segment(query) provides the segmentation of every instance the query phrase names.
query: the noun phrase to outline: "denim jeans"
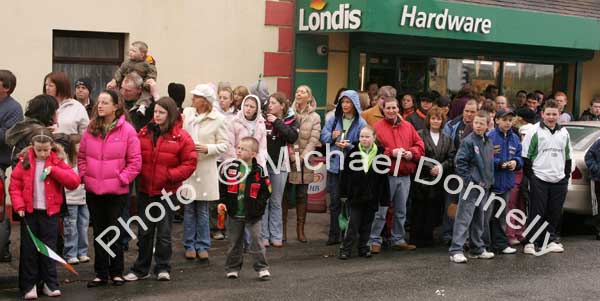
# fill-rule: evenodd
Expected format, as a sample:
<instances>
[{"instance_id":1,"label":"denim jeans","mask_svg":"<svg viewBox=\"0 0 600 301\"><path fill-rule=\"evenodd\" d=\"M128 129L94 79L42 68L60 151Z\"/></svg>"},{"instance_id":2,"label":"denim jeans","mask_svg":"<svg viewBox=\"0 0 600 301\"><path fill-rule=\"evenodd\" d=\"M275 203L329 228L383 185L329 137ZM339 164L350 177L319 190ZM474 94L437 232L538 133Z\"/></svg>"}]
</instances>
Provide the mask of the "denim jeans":
<instances>
[{"instance_id":1,"label":"denim jeans","mask_svg":"<svg viewBox=\"0 0 600 301\"><path fill-rule=\"evenodd\" d=\"M269 177L271 182L272 192L270 199L268 201L261 223L261 239L273 242L281 243L283 239L282 208L282 200L287 180L288 172L282 171L277 174L269 168Z\"/></svg>"},{"instance_id":2,"label":"denim jeans","mask_svg":"<svg viewBox=\"0 0 600 301\"><path fill-rule=\"evenodd\" d=\"M341 212L341 201L339 195L339 184L340 174L332 173L327 171L327 190L329 194L330 204L329 203L330 221L328 239L328 241L341 241L341 231L339 225L338 218Z\"/></svg>"},{"instance_id":3,"label":"denim jeans","mask_svg":"<svg viewBox=\"0 0 600 301\"><path fill-rule=\"evenodd\" d=\"M482 254L485 250L485 244L483 240L484 228L484 213L483 208L487 199L489 194L489 190L486 190L481 203L477 206L475 205L480 193L477 189L472 189L469 193L467 198L463 200L463 196L466 191L466 189L460 193L458 205L454 222L452 243L449 249L450 256L461 253L463 253L463 247L468 237L469 238L470 244L470 249L472 254Z\"/></svg>"},{"instance_id":4,"label":"denim jeans","mask_svg":"<svg viewBox=\"0 0 600 301\"><path fill-rule=\"evenodd\" d=\"M495 195L505 200L505 205L498 218L495 217L501 205L499 201L495 201L484 213L485 218L484 223L484 241L488 249L497 252L504 250L508 245L508 238L505 231L506 225L507 208L510 196L510 190L501 194ZM487 202L486 198L483 202Z\"/></svg>"},{"instance_id":5,"label":"denim jeans","mask_svg":"<svg viewBox=\"0 0 600 301\"><path fill-rule=\"evenodd\" d=\"M254 268L256 272L270 268L269 267L266 258L266 251L264 246L260 242L261 223L260 221L253 223L255 224L246 223L245 219L235 218L229 217L227 224L227 231L230 242L230 246L227 255L225 266L226 272L240 271L243 263L243 242L246 230L250 233L251 238L248 250L254 260Z\"/></svg>"},{"instance_id":6,"label":"denim jeans","mask_svg":"<svg viewBox=\"0 0 600 301\"><path fill-rule=\"evenodd\" d=\"M184 239L184 246L186 251L192 251L194 250L198 252L208 251L211 246L209 218L209 201L199 201L197 200L185 205L184 214L184 231L183 235Z\"/></svg>"},{"instance_id":7,"label":"denim jeans","mask_svg":"<svg viewBox=\"0 0 600 301\"><path fill-rule=\"evenodd\" d=\"M408 197L410 186L410 176L404 176L397 177L393 176L389 176L388 178L390 190L390 195L394 204L393 215L393 223L391 231L391 241L392 245L399 245L405 243L405 233L404 224L406 220L406 202ZM379 209L376 213L372 226L370 238L370 243L380 245L382 244L381 232L385 224L386 216L388 207L379 207Z\"/></svg>"},{"instance_id":8,"label":"denim jeans","mask_svg":"<svg viewBox=\"0 0 600 301\"><path fill-rule=\"evenodd\" d=\"M174 213L166 203L167 202L161 200L161 196L150 197L142 193L138 193L138 200L139 216L148 228L145 231L140 225L139 230L138 244L139 248L138 257L131 270L134 273L139 277L149 274L153 253L155 262L154 273L167 272L171 272L171 264L170 264L172 253L171 232ZM154 223L149 221L146 215L146 208L153 203L158 203L163 206L165 214L163 218L159 221ZM161 215L160 208L154 206L150 208L149 214L152 218L156 218ZM176 203L176 197L172 196L173 203Z\"/></svg>"},{"instance_id":9,"label":"denim jeans","mask_svg":"<svg viewBox=\"0 0 600 301\"><path fill-rule=\"evenodd\" d=\"M452 236L454 224L454 219L449 217L448 214L448 208L453 201L456 200L457 196L453 194L445 194L444 205L444 209L442 221L443 221L443 240L444 242L452 240Z\"/></svg>"},{"instance_id":10,"label":"denim jeans","mask_svg":"<svg viewBox=\"0 0 600 301\"><path fill-rule=\"evenodd\" d=\"M69 216L63 218L64 234L64 255L66 259L75 258L82 256L87 256L88 246L88 230L90 217L88 207L85 205L67 205Z\"/></svg>"}]
</instances>

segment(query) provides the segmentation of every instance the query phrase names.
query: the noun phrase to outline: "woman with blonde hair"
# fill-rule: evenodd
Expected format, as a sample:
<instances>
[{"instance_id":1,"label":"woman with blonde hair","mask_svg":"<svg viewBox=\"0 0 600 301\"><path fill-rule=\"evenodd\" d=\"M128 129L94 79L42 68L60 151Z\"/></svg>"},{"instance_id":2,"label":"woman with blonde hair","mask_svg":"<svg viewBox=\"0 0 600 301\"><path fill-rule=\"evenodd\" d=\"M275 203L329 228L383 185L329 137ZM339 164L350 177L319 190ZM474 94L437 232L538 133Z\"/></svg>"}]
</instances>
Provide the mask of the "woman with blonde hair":
<instances>
[{"instance_id":1,"label":"woman with blonde hair","mask_svg":"<svg viewBox=\"0 0 600 301\"><path fill-rule=\"evenodd\" d=\"M307 242L304 232L304 227L306 219L307 199L308 186L313 180L313 170L305 166L304 162L308 162L310 158L305 158L310 152L314 151L316 147L320 146L321 118L316 112L317 104L315 99L309 86L305 85L301 85L296 90L294 102L292 104L292 108L299 126L298 138L291 148L290 156L290 164L291 170L288 176L288 183L286 191L291 191L295 194L297 222L297 237L300 242ZM287 216L288 202L284 196L283 207L283 239L287 240ZM283 194L287 197L287 192Z\"/></svg>"}]
</instances>

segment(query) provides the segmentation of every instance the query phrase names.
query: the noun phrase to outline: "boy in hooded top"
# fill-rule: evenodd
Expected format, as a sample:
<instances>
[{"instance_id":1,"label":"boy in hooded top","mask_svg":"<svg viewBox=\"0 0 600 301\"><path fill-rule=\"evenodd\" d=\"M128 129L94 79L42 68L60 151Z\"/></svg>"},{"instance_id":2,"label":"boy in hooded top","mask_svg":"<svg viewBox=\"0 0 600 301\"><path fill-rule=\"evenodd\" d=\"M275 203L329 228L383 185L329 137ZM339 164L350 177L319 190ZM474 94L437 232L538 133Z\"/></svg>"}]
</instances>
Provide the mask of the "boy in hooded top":
<instances>
[{"instance_id":1,"label":"boy in hooded top","mask_svg":"<svg viewBox=\"0 0 600 301\"><path fill-rule=\"evenodd\" d=\"M341 202L339 194L339 189L340 169L343 169L344 159L339 156L345 157L358 141L361 129L368 123L360 116L361 110L359 97L357 92L352 90L346 90L340 94L338 104L336 108L335 117L327 120L326 124L321 133L320 139L322 143L330 146L330 152L327 156L328 160L327 189L330 195L330 218L329 237L326 245L340 244L341 232L338 221L338 217L341 211Z\"/></svg>"}]
</instances>

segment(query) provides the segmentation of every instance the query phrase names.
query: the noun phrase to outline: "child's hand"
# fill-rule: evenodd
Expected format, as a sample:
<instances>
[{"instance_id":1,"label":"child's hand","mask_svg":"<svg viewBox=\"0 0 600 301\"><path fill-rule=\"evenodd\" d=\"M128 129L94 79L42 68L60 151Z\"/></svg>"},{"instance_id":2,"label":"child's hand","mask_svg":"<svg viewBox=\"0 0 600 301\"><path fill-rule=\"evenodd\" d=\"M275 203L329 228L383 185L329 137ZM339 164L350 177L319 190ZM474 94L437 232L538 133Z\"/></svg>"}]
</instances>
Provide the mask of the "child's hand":
<instances>
[{"instance_id":1,"label":"child's hand","mask_svg":"<svg viewBox=\"0 0 600 301\"><path fill-rule=\"evenodd\" d=\"M517 163L515 160L511 160L510 162L509 160L508 166L507 166L510 171L514 171L516 169Z\"/></svg>"},{"instance_id":2,"label":"child's hand","mask_svg":"<svg viewBox=\"0 0 600 301\"><path fill-rule=\"evenodd\" d=\"M25 215L25 211L24 210L21 210L17 211L17 212L20 217L24 217Z\"/></svg>"},{"instance_id":3,"label":"child's hand","mask_svg":"<svg viewBox=\"0 0 600 301\"><path fill-rule=\"evenodd\" d=\"M111 90L116 88L116 80L115 79L111 80L108 84L107 82L106 89Z\"/></svg>"}]
</instances>

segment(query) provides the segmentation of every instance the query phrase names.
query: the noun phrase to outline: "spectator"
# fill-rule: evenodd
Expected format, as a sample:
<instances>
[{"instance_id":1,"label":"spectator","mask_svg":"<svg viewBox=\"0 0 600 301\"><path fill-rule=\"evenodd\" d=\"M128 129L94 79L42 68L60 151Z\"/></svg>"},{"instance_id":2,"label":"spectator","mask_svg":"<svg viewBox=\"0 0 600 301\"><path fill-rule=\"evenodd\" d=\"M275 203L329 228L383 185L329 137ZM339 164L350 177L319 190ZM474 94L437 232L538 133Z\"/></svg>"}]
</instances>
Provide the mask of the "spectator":
<instances>
[{"instance_id":1,"label":"spectator","mask_svg":"<svg viewBox=\"0 0 600 301\"><path fill-rule=\"evenodd\" d=\"M444 207L444 202L446 195L443 185L445 177L452 172L452 158L454 150L451 138L442 132L446 118L442 108L434 107L428 113L425 122L425 129L419 130L418 132L425 146L425 156L440 162L441 165L433 165L430 161L425 161L420 174L416 175L419 179L426 181L432 181L439 177L439 181L434 185L427 185L422 182L415 181L411 191L413 199L411 217L412 222L411 229L411 243L419 247L431 247L434 243L433 231L441 217Z\"/></svg>"},{"instance_id":2,"label":"spectator","mask_svg":"<svg viewBox=\"0 0 600 301\"><path fill-rule=\"evenodd\" d=\"M428 110L433 106L433 102L432 95L428 93L424 93L419 96L419 107L413 113L409 115L405 118L408 122L412 124L416 131L425 129L425 121L427 114Z\"/></svg>"},{"instance_id":3,"label":"spectator","mask_svg":"<svg viewBox=\"0 0 600 301\"><path fill-rule=\"evenodd\" d=\"M568 130L557 123L560 114L556 100L547 100L544 106L542 120L534 125L528 132L523 141L523 153L525 173L530 179L529 209L527 222L530 226L534 218L540 217L542 221L548 221L547 233L550 235L547 250L551 252L562 253L564 249L563 245L558 241L557 232L567 191L572 163L571 158L572 149ZM544 235L540 235L535 241L529 241L540 225L533 225L525 240L527 241L523 253L535 255L544 241Z\"/></svg>"},{"instance_id":4,"label":"spectator","mask_svg":"<svg viewBox=\"0 0 600 301\"><path fill-rule=\"evenodd\" d=\"M149 122L153 118L154 102L154 97L147 99L142 99L142 86L144 83L141 76L134 72L132 72L125 76L121 85L120 93L125 105L125 109L128 113L131 124L133 125L137 132ZM151 79L147 82L153 94L156 94L156 83Z\"/></svg>"},{"instance_id":5,"label":"spectator","mask_svg":"<svg viewBox=\"0 0 600 301\"><path fill-rule=\"evenodd\" d=\"M446 96L441 96L437 99L436 104L437 106L442 109L443 114L447 121L449 111L450 109L450 99Z\"/></svg>"},{"instance_id":6,"label":"spectator","mask_svg":"<svg viewBox=\"0 0 600 301\"><path fill-rule=\"evenodd\" d=\"M182 105L185 100L185 94L186 90L184 85L183 84L175 83L170 83L168 86L168 94L175 102L177 106L180 113L184 112L183 111Z\"/></svg>"},{"instance_id":7,"label":"spectator","mask_svg":"<svg viewBox=\"0 0 600 301\"><path fill-rule=\"evenodd\" d=\"M478 199L486 200L494 180L494 158L494 150L492 142L486 136L487 126L489 122L489 114L485 111L481 110L476 113L473 122L473 132L463 140L458 150L455 161L455 170L457 175L461 177L466 188L471 183L478 185L477 189L463 188L460 194L453 230L452 243L449 250L451 263L466 263L468 259L464 256L463 249L468 237L471 255L472 258L483 259L490 259L494 257L494 253L487 251L483 240L484 230L484 215L483 206L477 203Z\"/></svg>"},{"instance_id":8,"label":"spectator","mask_svg":"<svg viewBox=\"0 0 600 301\"><path fill-rule=\"evenodd\" d=\"M377 122L384 119L383 106L384 101L384 97L396 97L396 89L390 86L384 86L379 89L378 94L376 97L378 101L378 105L370 108L366 110L361 113L361 117L368 123L366 124L373 126Z\"/></svg>"},{"instance_id":9,"label":"spectator","mask_svg":"<svg viewBox=\"0 0 600 301\"><path fill-rule=\"evenodd\" d=\"M267 150L267 136L264 117L262 111L262 103L258 96L250 93L242 102L242 108L231 121L229 131L229 149L233 150L235 145L238 145L242 138L247 137L255 137L259 143L259 150L256 158L259 164L266 170L266 159L268 155ZM228 153L231 154L232 150Z\"/></svg>"},{"instance_id":10,"label":"spectator","mask_svg":"<svg viewBox=\"0 0 600 301\"><path fill-rule=\"evenodd\" d=\"M153 256L155 260L154 273L159 281L170 281L172 245L171 245L173 212L172 208L166 208L163 218L157 222L150 221L147 214L140 214L151 210L153 216L160 216L162 213L156 213L157 207L152 210L152 204L166 202L163 196L164 192L171 193L170 201L173 205L178 203L175 193L184 181L188 179L195 170L197 163L197 155L193 141L189 134L182 129L182 119L174 100L168 97L163 97L156 102L153 120L139 132L142 162L141 178L139 182L138 206L142 223L148 228L139 227L138 249L138 256L129 273L123 277L127 281L134 281L147 278L150 274L150 267Z\"/></svg>"},{"instance_id":11,"label":"spectator","mask_svg":"<svg viewBox=\"0 0 600 301\"><path fill-rule=\"evenodd\" d=\"M44 79L44 94L52 96L58 101L58 118L57 123L58 127L56 132L70 135L74 143L78 143L90 122L86 109L79 101L71 98L71 85L69 85L69 79L66 73L62 72L51 72Z\"/></svg>"},{"instance_id":12,"label":"spectator","mask_svg":"<svg viewBox=\"0 0 600 301\"><path fill-rule=\"evenodd\" d=\"M590 108L584 111L581 116L580 119L582 121L600 121L600 95L599 95L592 97L592 100Z\"/></svg>"},{"instance_id":13,"label":"spectator","mask_svg":"<svg viewBox=\"0 0 600 301\"><path fill-rule=\"evenodd\" d=\"M407 93L402 96L401 103L402 109L401 107L401 112L402 118L406 119L410 114L414 113L415 109L415 103L414 101L415 97L411 94Z\"/></svg>"},{"instance_id":14,"label":"spectator","mask_svg":"<svg viewBox=\"0 0 600 301\"><path fill-rule=\"evenodd\" d=\"M313 169L305 166L305 162L310 162L309 154L314 151L316 147L320 146L321 118L315 111L317 107L317 103L310 88L305 85L301 85L296 90L295 99L292 105L292 108L299 124L298 140L291 147L292 151L299 154L298 158L294 155L290 153L290 160L291 170L288 176L289 185L286 187L286 191L292 191L295 195L297 223L297 238L301 243L306 243L307 241L304 231L304 227L306 219L307 197L308 184L314 181L314 174ZM287 241L287 216L288 202L286 198L288 192L284 193L283 208L283 239Z\"/></svg>"},{"instance_id":15,"label":"spectator","mask_svg":"<svg viewBox=\"0 0 600 301\"><path fill-rule=\"evenodd\" d=\"M325 118L326 121L335 116L335 114L336 108L338 104L338 99L342 92L343 92L349 89L343 87L341 88L340 88L336 94L335 98L333 101L332 108L326 113ZM368 93L367 96L367 100L369 101L368 97Z\"/></svg>"},{"instance_id":16,"label":"spectator","mask_svg":"<svg viewBox=\"0 0 600 301\"><path fill-rule=\"evenodd\" d=\"M88 115L88 119L90 118L92 113L93 107L95 103L91 96L93 90L90 78L82 78L75 81L75 99L81 103L85 108Z\"/></svg>"},{"instance_id":17,"label":"spectator","mask_svg":"<svg viewBox=\"0 0 600 301\"><path fill-rule=\"evenodd\" d=\"M0 170L5 174L7 169L11 164L12 160L11 156L12 152L12 148L7 142L7 131L16 124L23 120L23 113L21 105L10 95L15 91L16 83L16 78L12 72L8 70L0 70ZM0 262L10 262L12 257L10 253L10 235L11 231L9 218L0 218L3 222L0 222Z\"/></svg>"},{"instance_id":18,"label":"spectator","mask_svg":"<svg viewBox=\"0 0 600 301\"><path fill-rule=\"evenodd\" d=\"M81 140L78 158L78 170L86 190L86 199L90 213L94 236L95 278L88 283L88 287L95 287L105 285L110 277L115 285L121 285L125 283L122 277L124 267L123 250L122 244L114 243L110 246L110 253L115 256L109 259L109 252L101 247L96 238L108 228L117 226L117 220L120 216L126 204L131 184L140 171L142 163L140 151L140 144L134 128L126 121L123 101L119 99L117 94L111 90L105 90L99 95L90 125ZM113 240L114 236L110 231L104 238L106 243Z\"/></svg>"},{"instance_id":19,"label":"spectator","mask_svg":"<svg viewBox=\"0 0 600 301\"><path fill-rule=\"evenodd\" d=\"M246 96L250 94L247 87L243 86L237 86L233 91L233 95L234 105L237 111L241 110L241 104L243 100Z\"/></svg>"},{"instance_id":20,"label":"spectator","mask_svg":"<svg viewBox=\"0 0 600 301\"><path fill-rule=\"evenodd\" d=\"M486 88L484 94L485 98L488 99L495 100L498 95L499 95L499 91L498 87L492 84L489 84Z\"/></svg>"},{"instance_id":21,"label":"spectator","mask_svg":"<svg viewBox=\"0 0 600 301\"><path fill-rule=\"evenodd\" d=\"M508 109L508 105L507 100L505 96L500 95L495 98L495 102L496 110L497 111L501 109L505 109L504 110Z\"/></svg>"},{"instance_id":22,"label":"spectator","mask_svg":"<svg viewBox=\"0 0 600 301\"><path fill-rule=\"evenodd\" d=\"M526 99L527 101L527 95L528 95L527 91L523 90L519 90L516 94L516 99L515 108L521 108L526 106L527 104Z\"/></svg>"},{"instance_id":23,"label":"spectator","mask_svg":"<svg viewBox=\"0 0 600 301\"><path fill-rule=\"evenodd\" d=\"M559 110L561 114L560 114L558 122L561 124L572 121L573 118L572 114L566 111L566 107L568 103L568 101L567 97L565 93L561 91L559 91L554 94L554 98L557 102L559 106Z\"/></svg>"},{"instance_id":24,"label":"spectator","mask_svg":"<svg viewBox=\"0 0 600 301\"><path fill-rule=\"evenodd\" d=\"M332 154L329 158L327 176L327 190L329 194L330 206L330 220L329 233L327 245L339 244L341 241L341 232L338 221L338 217L341 212L341 203L339 195L340 179L340 168L343 168L343 160L340 156L345 159L351 149L355 146L359 139L361 129L366 125L366 121L360 116L361 108L358 93L352 90L348 90L341 93L335 113L335 117L327 121L321 133L320 139L323 144L330 146L329 150ZM335 154L341 151L342 155Z\"/></svg>"},{"instance_id":25,"label":"spectator","mask_svg":"<svg viewBox=\"0 0 600 301\"><path fill-rule=\"evenodd\" d=\"M366 125L360 132L360 142L350 150L350 158L344 161L345 166L341 172L340 181L340 197L342 201L346 203L349 208L348 228L345 233L338 257L340 259L348 259L351 255L354 243L356 240L359 257L371 257L371 254L368 242L375 213L380 206L389 207L389 187L386 174L378 172L372 164L377 164L374 157L383 155L385 149L375 143L376 136L375 131L371 126ZM356 155L360 155L362 165L358 168L350 165Z\"/></svg>"},{"instance_id":26,"label":"spectator","mask_svg":"<svg viewBox=\"0 0 600 301\"><path fill-rule=\"evenodd\" d=\"M531 111L535 113L535 122L539 122L541 117L540 112L540 102L537 94L531 93L527 94L526 107Z\"/></svg>"},{"instance_id":27,"label":"spectator","mask_svg":"<svg viewBox=\"0 0 600 301\"><path fill-rule=\"evenodd\" d=\"M594 182L594 189L593 193L595 194L596 200L600 197L600 140L597 140L588 150L585 155L585 162L588 169L593 182ZM600 215L596 214L594 218L594 225L596 233L596 240L600 240ZM596 208L592 208L594 212L598 212L600 208L598 207ZM595 203L598 204L598 202Z\"/></svg>"},{"instance_id":28,"label":"spectator","mask_svg":"<svg viewBox=\"0 0 600 301\"><path fill-rule=\"evenodd\" d=\"M516 249L510 247L505 229L507 224L506 223L507 205L510 201L510 192L515 184L515 172L523 167L523 162L520 155L522 151L519 137L514 133L512 129L514 113L505 109L499 109L496 115L496 128L490 131L487 135L494 145L494 183L491 190L496 196L505 201L502 204L497 201L485 211L484 239L489 249L497 253L508 254L516 253ZM501 210L500 216L496 213Z\"/></svg>"},{"instance_id":29,"label":"spectator","mask_svg":"<svg viewBox=\"0 0 600 301\"><path fill-rule=\"evenodd\" d=\"M399 106L396 97L386 97L384 101L384 107L385 119L376 123L374 127L385 150L385 154L391 157L391 163L390 173L388 177L390 189L390 196L393 202L393 223L391 231L392 248L395 250L413 250L417 247L406 242L404 224L406 220L406 204L411 183L410 177L416 170L416 164L424 153L424 143L410 123L403 121L399 115ZM385 219L388 207L380 206L373 223L371 234L371 252L375 254L379 253L381 249L382 240L380 235L385 223Z\"/></svg>"},{"instance_id":30,"label":"spectator","mask_svg":"<svg viewBox=\"0 0 600 301\"><path fill-rule=\"evenodd\" d=\"M224 116L216 111L212 104L216 101L215 91L208 84L199 84L191 91L192 97L192 106L184 109L183 116L183 127L192 137L198 157L194 175L186 183L192 186L195 193L186 195L186 197L197 197L194 201L185 206L184 217L184 236L185 257L190 260L198 257L202 261L208 261L209 256L208 251L211 246L209 215L209 203L220 199L219 190L219 172L217 166L217 158L226 152L229 146L227 125Z\"/></svg>"},{"instance_id":31,"label":"spectator","mask_svg":"<svg viewBox=\"0 0 600 301\"><path fill-rule=\"evenodd\" d=\"M376 102L376 97L378 94L379 90L379 86L377 82L373 81L372 81L367 84L367 92L369 96L371 105L371 108Z\"/></svg>"},{"instance_id":32,"label":"spectator","mask_svg":"<svg viewBox=\"0 0 600 301\"><path fill-rule=\"evenodd\" d=\"M298 133L299 125L293 113L289 112L290 103L283 93L278 92L270 96L268 111L266 116L267 144L268 154L272 162L280 168L274 169L270 164L266 165L271 183L272 193L265 209L265 213L262 219L261 233L263 245L271 245L275 247L281 247L283 242L282 202L289 171L289 159L280 157L282 149L287 151L287 146L293 144L298 138Z\"/></svg>"}]
</instances>

